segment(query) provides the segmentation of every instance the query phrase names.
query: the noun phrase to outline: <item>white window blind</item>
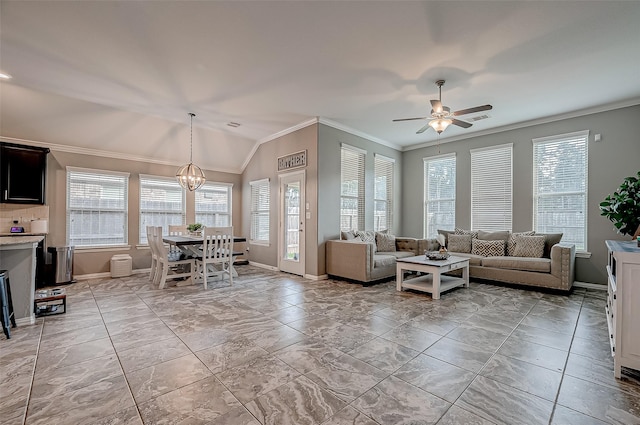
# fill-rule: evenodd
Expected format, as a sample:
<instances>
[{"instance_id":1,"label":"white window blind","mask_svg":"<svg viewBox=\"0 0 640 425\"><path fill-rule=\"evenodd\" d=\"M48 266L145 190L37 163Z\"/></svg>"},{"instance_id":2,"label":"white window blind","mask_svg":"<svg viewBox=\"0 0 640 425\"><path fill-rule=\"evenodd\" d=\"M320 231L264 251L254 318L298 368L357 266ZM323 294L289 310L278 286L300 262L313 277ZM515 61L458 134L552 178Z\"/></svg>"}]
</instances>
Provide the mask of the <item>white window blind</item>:
<instances>
[{"instance_id":1,"label":"white window blind","mask_svg":"<svg viewBox=\"0 0 640 425\"><path fill-rule=\"evenodd\" d=\"M364 209L365 195L365 157L366 151L343 144L341 150L341 195L340 224L341 230L364 230L365 224L365 213Z\"/></svg>"},{"instance_id":2,"label":"white window blind","mask_svg":"<svg viewBox=\"0 0 640 425\"><path fill-rule=\"evenodd\" d=\"M488 148L471 150L471 229L476 230L485 230L489 231L512 230L512 143Z\"/></svg>"},{"instance_id":3,"label":"white window blind","mask_svg":"<svg viewBox=\"0 0 640 425\"><path fill-rule=\"evenodd\" d=\"M392 229L393 217L393 188L394 160L380 155L375 155L374 162L374 175L375 179L374 188L374 230L379 231L387 229Z\"/></svg>"},{"instance_id":4,"label":"white window blind","mask_svg":"<svg viewBox=\"0 0 640 425\"><path fill-rule=\"evenodd\" d=\"M129 174L115 172L67 167L67 203L66 207L67 229L67 244L78 247L123 245L128 243L127 233L128 213L128 184Z\"/></svg>"},{"instance_id":5,"label":"white window blind","mask_svg":"<svg viewBox=\"0 0 640 425\"><path fill-rule=\"evenodd\" d=\"M450 154L437 157L425 158L424 161L424 238L432 238L436 237L438 229L453 230L455 226L456 175L456 158L455 154Z\"/></svg>"},{"instance_id":6,"label":"white window blind","mask_svg":"<svg viewBox=\"0 0 640 425\"><path fill-rule=\"evenodd\" d=\"M563 233L562 241L575 244L577 250L587 250L587 176L588 154L588 131L580 132L537 139L533 139L534 201L534 231L542 233Z\"/></svg>"},{"instance_id":7,"label":"white window blind","mask_svg":"<svg viewBox=\"0 0 640 425\"><path fill-rule=\"evenodd\" d=\"M195 192L195 212L196 222L209 227L223 227L232 226L232 185L221 183L206 183Z\"/></svg>"},{"instance_id":8,"label":"white window blind","mask_svg":"<svg viewBox=\"0 0 640 425\"><path fill-rule=\"evenodd\" d=\"M264 244L268 245L270 241L270 220L269 216L270 204L270 192L269 179L265 179L257 181L250 182L251 192L251 201L250 210L251 219L250 242L254 244Z\"/></svg>"},{"instance_id":9,"label":"white window blind","mask_svg":"<svg viewBox=\"0 0 640 425\"><path fill-rule=\"evenodd\" d=\"M163 234L168 234L168 225L180 225L185 224L185 192L175 178L145 175L140 175L140 213L139 240L142 245L147 243L146 226L162 226L163 230Z\"/></svg>"}]
</instances>

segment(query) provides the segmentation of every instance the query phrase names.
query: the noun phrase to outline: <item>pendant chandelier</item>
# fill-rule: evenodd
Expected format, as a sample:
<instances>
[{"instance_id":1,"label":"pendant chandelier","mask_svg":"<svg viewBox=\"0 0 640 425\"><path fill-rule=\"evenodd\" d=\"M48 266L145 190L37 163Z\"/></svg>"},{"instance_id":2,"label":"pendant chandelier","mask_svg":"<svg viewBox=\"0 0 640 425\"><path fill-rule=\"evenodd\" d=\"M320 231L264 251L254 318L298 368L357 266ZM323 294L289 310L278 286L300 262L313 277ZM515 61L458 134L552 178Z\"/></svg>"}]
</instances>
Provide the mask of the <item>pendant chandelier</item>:
<instances>
[{"instance_id":1,"label":"pendant chandelier","mask_svg":"<svg viewBox=\"0 0 640 425\"><path fill-rule=\"evenodd\" d=\"M191 127L190 162L187 164L179 168L176 174L176 177L180 185L184 188L190 191L195 191L205 183L206 179L204 174L200 167L194 164L193 163L192 155L193 151L192 147L193 145L193 117L195 117L195 113L189 113L191 121Z\"/></svg>"}]
</instances>

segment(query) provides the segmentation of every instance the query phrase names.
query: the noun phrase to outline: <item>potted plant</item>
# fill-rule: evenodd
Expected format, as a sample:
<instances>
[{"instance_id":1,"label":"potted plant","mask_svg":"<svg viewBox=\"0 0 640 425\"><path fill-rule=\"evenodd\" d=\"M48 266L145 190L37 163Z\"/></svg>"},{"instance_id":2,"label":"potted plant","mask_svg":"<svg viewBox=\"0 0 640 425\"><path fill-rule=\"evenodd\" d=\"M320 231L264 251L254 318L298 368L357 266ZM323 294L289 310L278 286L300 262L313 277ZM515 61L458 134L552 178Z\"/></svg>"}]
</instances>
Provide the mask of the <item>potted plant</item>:
<instances>
[{"instance_id":1,"label":"potted plant","mask_svg":"<svg viewBox=\"0 0 640 425\"><path fill-rule=\"evenodd\" d=\"M616 192L606 197L600 204L601 215L607 217L614 225L618 232L627 235L633 235L634 239L640 235L640 170L637 175L625 178L623 182Z\"/></svg>"},{"instance_id":2,"label":"potted plant","mask_svg":"<svg viewBox=\"0 0 640 425\"><path fill-rule=\"evenodd\" d=\"M200 223L192 223L194 224L190 224L187 226L187 230L192 234L195 235L199 235L201 232L203 225Z\"/></svg>"}]
</instances>

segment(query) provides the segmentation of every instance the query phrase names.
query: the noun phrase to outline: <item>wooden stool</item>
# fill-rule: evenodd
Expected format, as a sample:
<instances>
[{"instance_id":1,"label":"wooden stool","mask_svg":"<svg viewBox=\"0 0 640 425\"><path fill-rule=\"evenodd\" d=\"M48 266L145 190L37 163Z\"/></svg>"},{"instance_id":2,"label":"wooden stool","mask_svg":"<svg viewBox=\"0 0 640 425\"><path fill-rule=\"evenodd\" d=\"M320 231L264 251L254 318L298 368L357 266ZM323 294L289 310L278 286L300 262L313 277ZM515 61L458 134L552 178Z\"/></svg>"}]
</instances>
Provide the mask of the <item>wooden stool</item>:
<instances>
[{"instance_id":1,"label":"wooden stool","mask_svg":"<svg viewBox=\"0 0 640 425\"><path fill-rule=\"evenodd\" d=\"M15 319L10 286L9 275L7 270L0 270L0 297L2 313L2 328L7 339L10 339L10 325L14 328L16 327L16 323Z\"/></svg>"}]
</instances>

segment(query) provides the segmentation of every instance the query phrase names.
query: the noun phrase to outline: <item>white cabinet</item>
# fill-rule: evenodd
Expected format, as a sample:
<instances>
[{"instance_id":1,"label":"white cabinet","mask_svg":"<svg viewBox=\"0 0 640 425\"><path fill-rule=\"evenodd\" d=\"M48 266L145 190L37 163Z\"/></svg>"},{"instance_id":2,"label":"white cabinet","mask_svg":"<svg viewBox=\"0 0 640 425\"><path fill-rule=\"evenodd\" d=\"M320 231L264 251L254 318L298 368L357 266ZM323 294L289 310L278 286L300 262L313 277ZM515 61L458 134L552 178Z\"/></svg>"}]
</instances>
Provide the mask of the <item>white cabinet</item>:
<instances>
[{"instance_id":1,"label":"white cabinet","mask_svg":"<svg viewBox=\"0 0 640 425\"><path fill-rule=\"evenodd\" d=\"M612 353L614 360L614 376L620 379L621 367L625 367L640 370L640 249L635 242L613 241L606 241L608 252L608 262L607 266L608 280L608 296L606 310Z\"/></svg>"}]
</instances>

